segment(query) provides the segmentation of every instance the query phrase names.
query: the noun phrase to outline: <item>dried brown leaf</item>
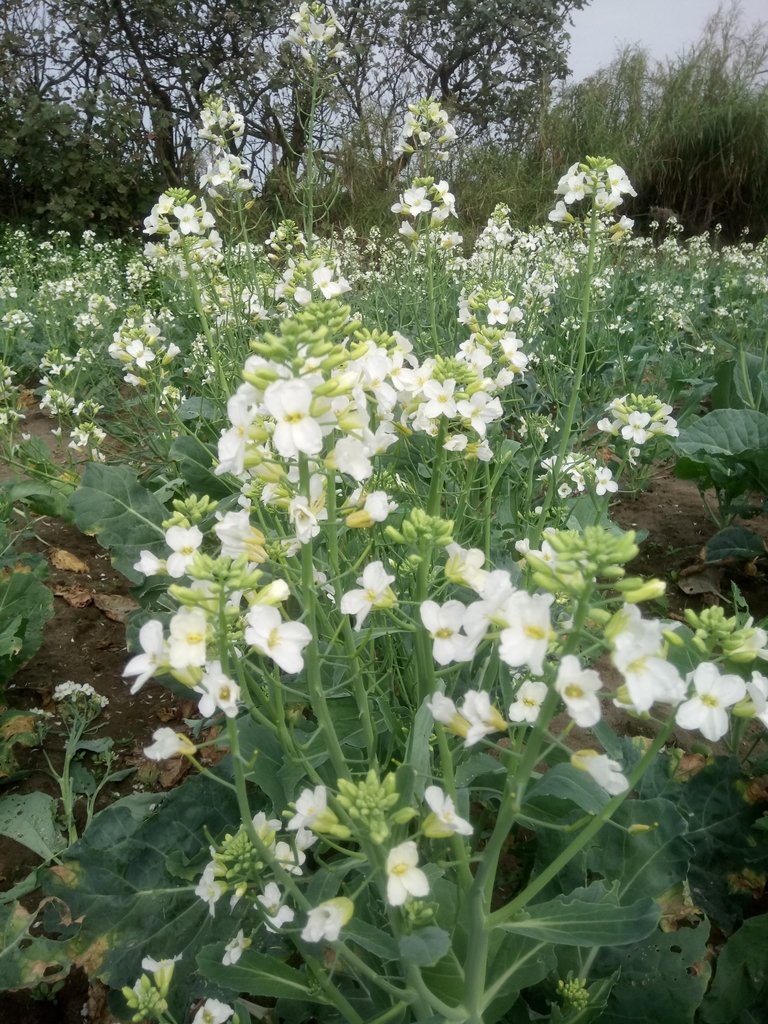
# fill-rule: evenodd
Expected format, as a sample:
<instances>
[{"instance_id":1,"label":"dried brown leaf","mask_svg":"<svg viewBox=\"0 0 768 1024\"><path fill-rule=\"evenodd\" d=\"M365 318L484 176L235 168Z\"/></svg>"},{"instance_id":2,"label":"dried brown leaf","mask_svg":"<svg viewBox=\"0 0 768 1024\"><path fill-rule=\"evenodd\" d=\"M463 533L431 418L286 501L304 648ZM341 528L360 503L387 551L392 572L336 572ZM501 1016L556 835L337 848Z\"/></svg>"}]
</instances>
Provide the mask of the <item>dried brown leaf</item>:
<instances>
[{"instance_id":1,"label":"dried brown leaf","mask_svg":"<svg viewBox=\"0 0 768 1024\"><path fill-rule=\"evenodd\" d=\"M94 604L106 617L112 621L125 624L130 614L139 607L139 603L129 596L95 593L93 599Z\"/></svg>"},{"instance_id":2,"label":"dried brown leaf","mask_svg":"<svg viewBox=\"0 0 768 1024\"><path fill-rule=\"evenodd\" d=\"M88 588L76 586L69 587L62 585L55 585L52 589L55 596L63 598L71 607L80 609L85 607L92 603L94 598L94 592Z\"/></svg>"},{"instance_id":3,"label":"dried brown leaf","mask_svg":"<svg viewBox=\"0 0 768 1024\"><path fill-rule=\"evenodd\" d=\"M62 570L71 572L88 574L90 570L87 564L77 556L64 549L58 548L52 548L48 553L49 561L53 567Z\"/></svg>"}]
</instances>

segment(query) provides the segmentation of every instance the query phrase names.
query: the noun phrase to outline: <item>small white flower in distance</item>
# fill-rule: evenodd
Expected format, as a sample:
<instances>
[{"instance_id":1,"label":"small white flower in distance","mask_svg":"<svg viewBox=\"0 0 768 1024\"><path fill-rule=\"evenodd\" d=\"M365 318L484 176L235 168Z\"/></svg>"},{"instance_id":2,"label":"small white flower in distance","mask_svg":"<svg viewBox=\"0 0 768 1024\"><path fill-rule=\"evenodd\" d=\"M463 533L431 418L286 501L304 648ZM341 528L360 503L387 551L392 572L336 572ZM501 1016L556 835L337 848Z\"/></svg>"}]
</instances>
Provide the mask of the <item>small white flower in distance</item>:
<instances>
[{"instance_id":1,"label":"small white flower in distance","mask_svg":"<svg viewBox=\"0 0 768 1024\"><path fill-rule=\"evenodd\" d=\"M600 787L613 796L626 792L629 787L629 782L621 771L621 765L607 756L591 749L575 751L571 756L571 764L575 767L588 773Z\"/></svg>"},{"instance_id":2,"label":"small white flower in distance","mask_svg":"<svg viewBox=\"0 0 768 1024\"><path fill-rule=\"evenodd\" d=\"M390 850L387 857L386 868L388 877L387 888L387 900L391 906L401 906L409 896L420 898L427 896L429 892L429 883L427 877L421 869L417 867L418 861L418 852L416 842L409 840Z\"/></svg>"}]
</instances>

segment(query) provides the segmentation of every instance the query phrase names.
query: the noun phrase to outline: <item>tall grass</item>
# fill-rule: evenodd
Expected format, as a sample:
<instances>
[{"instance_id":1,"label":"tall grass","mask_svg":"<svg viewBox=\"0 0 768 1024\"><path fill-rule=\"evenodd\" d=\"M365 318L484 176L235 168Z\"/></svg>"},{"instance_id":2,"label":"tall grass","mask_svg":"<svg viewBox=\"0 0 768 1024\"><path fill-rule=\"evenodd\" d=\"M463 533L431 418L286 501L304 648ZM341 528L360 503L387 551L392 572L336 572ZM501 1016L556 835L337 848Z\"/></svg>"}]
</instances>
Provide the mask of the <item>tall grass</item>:
<instances>
[{"instance_id":1,"label":"tall grass","mask_svg":"<svg viewBox=\"0 0 768 1024\"><path fill-rule=\"evenodd\" d=\"M701 40L686 52L666 63L654 62L643 49L626 49L608 66L581 83L567 87L542 119L535 145L540 159L554 169L576 158L579 153L608 153L626 168L639 192L634 211L644 214L659 206L676 212L688 231L696 233L721 225L727 238L737 236L745 227L762 236L768 231L768 24L757 25L746 33L740 23L738 5L719 11L708 23Z\"/></svg>"}]
</instances>

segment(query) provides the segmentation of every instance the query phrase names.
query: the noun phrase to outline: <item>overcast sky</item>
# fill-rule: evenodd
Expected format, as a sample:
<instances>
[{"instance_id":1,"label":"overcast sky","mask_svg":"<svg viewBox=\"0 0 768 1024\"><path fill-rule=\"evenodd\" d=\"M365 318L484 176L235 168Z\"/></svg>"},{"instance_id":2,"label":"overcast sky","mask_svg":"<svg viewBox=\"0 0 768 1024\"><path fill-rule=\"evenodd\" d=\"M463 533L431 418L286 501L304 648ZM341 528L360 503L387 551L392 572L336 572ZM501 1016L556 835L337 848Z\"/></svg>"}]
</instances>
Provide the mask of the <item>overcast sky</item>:
<instances>
[{"instance_id":1,"label":"overcast sky","mask_svg":"<svg viewBox=\"0 0 768 1024\"><path fill-rule=\"evenodd\" d=\"M637 43L649 50L654 58L661 59L674 56L697 41L707 20L720 6L719 0L591 0L588 7L573 16L569 62L575 81L582 78L610 62L616 51L624 45ZM740 0L744 23L748 25L761 21L768 22L768 0Z\"/></svg>"}]
</instances>

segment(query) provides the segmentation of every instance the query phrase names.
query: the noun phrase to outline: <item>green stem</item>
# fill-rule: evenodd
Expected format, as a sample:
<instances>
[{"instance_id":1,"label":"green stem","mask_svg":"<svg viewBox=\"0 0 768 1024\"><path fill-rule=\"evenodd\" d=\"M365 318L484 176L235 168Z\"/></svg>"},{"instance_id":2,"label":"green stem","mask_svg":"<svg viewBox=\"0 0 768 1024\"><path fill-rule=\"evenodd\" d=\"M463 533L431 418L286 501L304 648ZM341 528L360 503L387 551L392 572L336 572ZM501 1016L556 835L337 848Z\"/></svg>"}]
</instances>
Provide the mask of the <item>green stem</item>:
<instances>
[{"instance_id":1,"label":"green stem","mask_svg":"<svg viewBox=\"0 0 768 1024\"><path fill-rule=\"evenodd\" d=\"M361 716L369 763L372 768L377 762L376 738L370 711L369 698L365 685L363 668L358 657L357 648L349 616L342 615L342 627L345 650L350 662L349 668L356 700ZM332 569L336 608L340 608L342 595L340 583L341 575L339 554L335 472L329 472L327 480L327 493L328 529L326 534L330 564Z\"/></svg>"},{"instance_id":2,"label":"green stem","mask_svg":"<svg viewBox=\"0 0 768 1024\"><path fill-rule=\"evenodd\" d=\"M581 318L578 342L577 360L569 399L561 429L556 461L552 468L550 482L532 539L532 546L538 546L547 515L557 488L557 481L570 443L576 408L579 398L586 360L591 298L591 286L594 272L599 220L597 207L593 203L591 215L588 253L581 299Z\"/></svg>"},{"instance_id":3,"label":"green stem","mask_svg":"<svg viewBox=\"0 0 768 1024\"><path fill-rule=\"evenodd\" d=\"M314 576L313 549L311 540L301 546L302 597L306 604L307 625L312 635L312 640L306 649L305 662L310 702L318 722L318 726L323 730L329 753L337 778L350 778L350 772L338 739L322 686L319 649L317 641L317 603ZM301 453L299 463L300 492L310 501L310 474L307 456Z\"/></svg>"},{"instance_id":4,"label":"green stem","mask_svg":"<svg viewBox=\"0 0 768 1024\"><path fill-rule=\"evenodd\" d=\"M535 896L544 889L591 840L611 818L616 810L623 804L664 745L672 732L674 725L674 715L665 725L629 776L629 786L625 792L612 798L573 841L511 902L491 915L490 921L491 927L499 926L522 911Z\"/></svg>"}]
</instances>

